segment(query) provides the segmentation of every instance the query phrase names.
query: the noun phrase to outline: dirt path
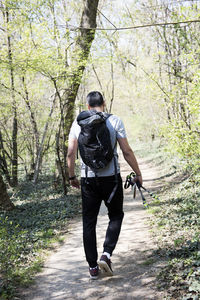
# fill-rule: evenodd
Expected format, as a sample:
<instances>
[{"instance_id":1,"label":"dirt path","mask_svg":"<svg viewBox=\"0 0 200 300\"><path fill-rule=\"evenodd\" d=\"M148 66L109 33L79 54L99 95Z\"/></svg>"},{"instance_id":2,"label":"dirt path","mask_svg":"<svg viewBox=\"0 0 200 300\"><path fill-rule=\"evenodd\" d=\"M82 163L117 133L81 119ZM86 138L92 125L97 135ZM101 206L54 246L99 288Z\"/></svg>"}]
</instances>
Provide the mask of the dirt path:
<instances>
[{"instance_id":1,"label":"dirt path","mask_svg":"<svg viewBox=\"0 0 200 300\"><path fill-rule=\"evenodd\" d=\"M88 274L88 267L85 258L82 243L82 227L81 220L71 225L70 231L66 238L66 243L62 246L47 259L43 272L37 275L35 284L29 289L24 291L20 299L33 300L42 300L91 299L122 300L127 299L134 300L164 299L163 294L155 291L156 282L155 275L160 267L161 262L152 260L151 254L155 247L149 232L149 228L147 222L150 215L144 210L143 205L138 193L137 199L133 200L131 190L125 191L125 198L124 207L125 215L119 241L112 257L114 276L101 278L95 281L90 280ZM99 255L101 255L103 241L108 219L105 207L103 204L98 220L97 231ZM146 179L145 186L150 188L155 187L156 183L155 178L159 177L155 168L153 169L143 161L139 161L144 178ZM122 164L121 169L122 177L125 178L129 171L127 164Z\"/></svg>"}]
</instances>

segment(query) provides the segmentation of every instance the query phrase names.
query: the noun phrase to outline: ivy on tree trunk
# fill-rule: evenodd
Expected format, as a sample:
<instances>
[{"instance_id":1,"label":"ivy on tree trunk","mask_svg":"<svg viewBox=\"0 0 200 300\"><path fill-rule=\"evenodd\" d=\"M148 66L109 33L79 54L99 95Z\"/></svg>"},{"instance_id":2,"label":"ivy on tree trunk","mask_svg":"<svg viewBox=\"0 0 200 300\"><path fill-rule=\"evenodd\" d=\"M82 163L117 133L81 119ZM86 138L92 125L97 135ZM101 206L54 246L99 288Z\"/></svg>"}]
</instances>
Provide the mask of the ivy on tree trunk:
<instances>
[{"instance_id":1,"label":"ivy on tree trunk","mask_svg":"<svg viewBox=\"0 0 200 300\"><path fill-rule=\"evenodd\" d=\"M74 112L75 102L78 91L83 75L87 62L89 55L91 46L95 36L96 20L98 4L99 0L84 0L84 8L82 14L80 25L80 30L79 35L76 41L74 54L72 60L71 70L70 77L67 78L69 83L64 93L62 98L64 105L63 104L64 110L63 112L64 116L64 131L63 148L63 153L64 169L66 170L65 165L66 167L67 144L67 140L69 133L70 128L72 124L74 116ZM67 174L65 170L65 181L66 181ZM64 190L66 194L66 189L64 186Z\"/></svg>"}]
</instances>

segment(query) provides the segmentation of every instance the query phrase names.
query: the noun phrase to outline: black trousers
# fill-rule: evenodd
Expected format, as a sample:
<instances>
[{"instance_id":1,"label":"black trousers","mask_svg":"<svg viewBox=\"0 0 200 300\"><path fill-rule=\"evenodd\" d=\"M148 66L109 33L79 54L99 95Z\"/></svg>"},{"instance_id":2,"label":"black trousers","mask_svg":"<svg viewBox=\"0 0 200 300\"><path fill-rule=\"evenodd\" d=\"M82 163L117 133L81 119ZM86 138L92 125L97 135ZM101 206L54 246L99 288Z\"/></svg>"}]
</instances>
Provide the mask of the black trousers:
<instances>
[{"instance_id":1,"label":"black trousers","mask_svg":"<svg viewBox=\"0 0 200 300\"><path fill-rule=\"evenodd\" d=\"M124 214L123 211L123 193L122 180L120 174L118 174L118 187L110 203L106 203L115 185L115 176L102 177L94 178L81 178L82 205L83 231L83 243L87 261L90 267L95 267L97 264L98 252L97 254L96 235L96 227L97 219L102 200L103 200L108 210L109 222L106 233L105 240L103 246L103 250L111 254L111 255L117 243L121 228L121 226Z\"/></svg>"}]
</instances>

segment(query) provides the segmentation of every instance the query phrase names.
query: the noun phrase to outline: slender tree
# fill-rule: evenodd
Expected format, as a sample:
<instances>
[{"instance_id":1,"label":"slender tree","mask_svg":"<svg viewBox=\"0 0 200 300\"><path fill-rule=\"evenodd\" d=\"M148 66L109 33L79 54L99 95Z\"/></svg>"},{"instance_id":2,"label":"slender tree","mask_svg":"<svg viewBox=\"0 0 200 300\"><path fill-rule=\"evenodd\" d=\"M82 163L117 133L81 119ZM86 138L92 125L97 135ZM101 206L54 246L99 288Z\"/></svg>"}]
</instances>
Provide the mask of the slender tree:
<instances>
[{"instance_id":1,"label":"slender tree","mask_svg":"<svg viewBox=\"0 0 200 300\"><path fill-rule=\"evenodd\" d=\"M80 26L80 32L75 45L75 51L74 53L70 77L69 84L65 91L63 96L64 102L64 112L65 126L66 136L67 136L73 120L74 108L75 101L77 94L81 81L87 62L92 42L95 36L96 20L98 4L99 0L84 0L84 6L81 19Z\"/></svg>"},{"instance_id":2,"label":"slender tree","mask_svg":"<svg viewBox=\"0 0 200 300\"><path fill-rule=\"evenodd\" d=\"M10 210L14 209L15 206L14 205L11 201L7 192L6 185L3 180L3 178L0 173L0 209L6 210Z\"/></svg>"},{"instance_id":3,"label":"slender tree","mask_svg":"<svg viewBox=\"0 0 200 300\"><path fill-rule=\"evenodd\" d=\"M10 72L10 86L12 98L12 104L13 118L12 139L12 184L13 186L17 186L18 182L18 146L17 142L18 130L17 110L17 106L15 94L15 80L14 76L13 57L11 41L11 36L9 30L10 15L7 7L5 7L5 12L3 13L6 26L7 45L8 55L8 61Z\"/></svg>"}]
</instances>

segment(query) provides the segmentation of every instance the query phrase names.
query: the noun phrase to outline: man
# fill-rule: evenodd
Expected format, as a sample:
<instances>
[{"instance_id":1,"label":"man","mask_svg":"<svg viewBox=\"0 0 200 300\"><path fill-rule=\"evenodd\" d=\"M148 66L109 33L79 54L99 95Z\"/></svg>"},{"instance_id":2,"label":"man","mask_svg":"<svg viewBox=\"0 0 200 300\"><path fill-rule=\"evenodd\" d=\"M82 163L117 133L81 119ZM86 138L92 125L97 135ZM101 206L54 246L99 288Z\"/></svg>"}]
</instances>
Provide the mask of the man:
<instances>
[{"instance_id":1,"label":"man","mask_svg":"<svg viewBox=\"0 0 200 300\"><path fill-rule=\"evenodd\" d=\"M87 261L89 265L89 271L91 279L97 279L99 274L99 266L107 275L112 276L113 272L111 266L111 262L110 258L115 247L118 239L124 214L123 209L123 191L122 182L118 160L117 149L117 141L121 149L125 159L136 174L136 178L142 185L142 176L137 161L131 148L127 140L124 126L122 121L116 115L112 115L105 120L110 133L111 143L114 150L114 155L117 165L118 186L109 204L108 200L116 184L116 169L114 159L114 157L104 169L100 169L97 174L96 174L82 162L81 171L81 183L82 205L83 229L83 243ZM72 125L69 136L67 162L68 160L69 176L70 184L76 188L80 187L79 181L75 175L75 162L78 145L78 139L81 129L76 120L75 120ZM103 199L108 211L109 221L103 246L103 253L98 263L97 262L96 229L97 218L102 201ZM88 110L93 110L104 113L105 103L101 94L101 93L95 91L88 93L87 100ZM87 167L87 176L85 171Z\"/></svg>"}]
</instances>

